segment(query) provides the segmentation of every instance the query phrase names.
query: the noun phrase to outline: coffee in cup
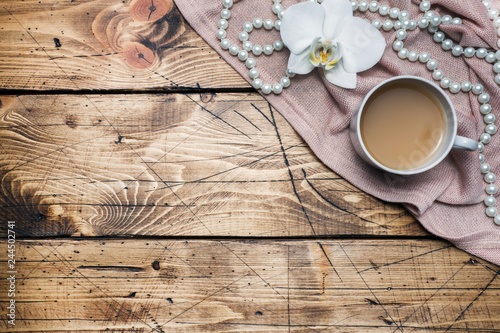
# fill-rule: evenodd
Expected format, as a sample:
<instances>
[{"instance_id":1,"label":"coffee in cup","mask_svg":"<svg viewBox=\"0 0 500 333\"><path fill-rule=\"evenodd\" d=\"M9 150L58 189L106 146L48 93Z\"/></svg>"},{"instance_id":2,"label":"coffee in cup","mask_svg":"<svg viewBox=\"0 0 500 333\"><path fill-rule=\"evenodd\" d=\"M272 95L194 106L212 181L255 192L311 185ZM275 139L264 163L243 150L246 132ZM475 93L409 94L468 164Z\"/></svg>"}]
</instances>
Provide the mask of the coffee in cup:
<instances>
[{"instance_id":1,"label":"coffee in cup","mask_svg":"<svg viewBox=\"0 0 500 333\"><path fill-rule=\"evenodd\" d=\"M427 80L411 76L400 76L385 81L373 88L365 97L356 116L351 120L351 138L356 149L360 156L373 165L387 171L398 174L413 174L425 171L436 165L448 154L452 147L460 149L473 150L477 149L477 142L473 140L456 135L457 124L455 111L451 102L447 96L438 86Z\"/></svg>"}]
</instances>

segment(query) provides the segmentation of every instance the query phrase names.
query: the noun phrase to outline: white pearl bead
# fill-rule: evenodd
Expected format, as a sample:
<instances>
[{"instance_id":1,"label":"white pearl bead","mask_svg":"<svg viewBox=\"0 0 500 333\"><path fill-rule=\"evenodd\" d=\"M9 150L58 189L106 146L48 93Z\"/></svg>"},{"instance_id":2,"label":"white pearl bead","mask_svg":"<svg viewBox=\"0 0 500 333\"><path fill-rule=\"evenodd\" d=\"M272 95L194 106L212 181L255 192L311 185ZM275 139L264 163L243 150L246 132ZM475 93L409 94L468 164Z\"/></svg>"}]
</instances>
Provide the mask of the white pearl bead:
<instances>
[{"instance_id":1,"label":"white pearl bead","mask_svg":"<svg viewBox=\"0 0 500 333\"><path fill-rule=\"evenodd\" d=\"M484 0L482 2L484 6L488 9L490 9L491 5L492 4L488 1Z\"/></svg>"},{"instance_id":2,"label":"white pearl bead","mask_svg":"<svg viewBox=\"0 0 500 333\"><path fill-rule=\"evenodd\" d=\"M409 21L409 25L408 29L411 30L412 30L416 29L417 25L417 22L415 20L411 20Z\"/></svg>"},{"instance_id":3,"label":"white pearl bead","mask_svg":"<svg viewBox=\"0 0 500 333\"><path fill-rule=\"evenodd\" d=\"M232 7L233 3L233 0L223 0L222 3L225 8L229 8Z\"/></svg>"},{"instance_id":4,"label":"white pearl bead","mask_svg":"<svg viewBox=\"0 0 500 333\"><path fill-rule=\"evenodd\" d=\"M380 29L382 26L382 21L380 19L376 19L372 21L372 24L375 28Z\"/></svg>"},{"instance_id":5,"label":"white pearl bead","mask_svg":"<svg viewBox=\"0 0 500 333\"><path fill-rule=\"evenodd\" d=\"M500 62L496 62L493 66L493 71L498 74L499 72L500 74Z\"/></svg>"},{"instance_id":6,"label":"white pearl bead","mask_svg":"<svg viewBox=\"0 0 500 333\"><path fill-rule=\"evenodd\" d=\"M480 153L484 151L484 144L481 142L479 142L478 145L478 150Z\"/></svg>"},{"instance_id":7,"label":"white pearl bead","mask_svg":"<svg viewBox=\"0 0 500 333\"><path fill-rule=\"evenodd\" d=\"M487 51L485 48L479 48L476 52L476 56L481 59L485 58L488 52Z\"/></svg>"},{"instance_id":8,"label":"white pearl bead","mask_svg":"<svg viewBox=\"0 0 500 333\"><path fill-rule=\"evenodd\" d=\"M475 84L472 88L472 92L477 95L483 92L484 88L483 85L479 84Z\"/></svg>"},{"instance_id":9,"label":"white pearl bead","mask_svg":"<svg viewBox=\"0 0 500 333\"><path fill-rule=\"evenodd\" d=\"M217 29L216 36L218 39L222 39L226 38L227 34L225 30L221 29L219 29L218 31Z\"/></svg>"},{"instance_id":10,"label":"white pearl bead","mask_svg":"<svg viewBox=\"0 0 500 333\"><path fill-rule=\"evenodd\" d=\"M243 42L248 40L249 36L247 32L245 31L243 31L239 33L239 40Z\"/></svg>"},{"instance_id":11,"label":"white pearl bead","mask_svg":"<svg viewBox=\"0 0 500 333\"><path fill-rule=\"evenodd\" d=\"M481 168L481 173L485 174L489 172L490 172L491 168L489 164L487 163L483 163L482 165L481 163L480 170Z\"/></svg>"},{"instance_id":12,"label":"white pearl bead","mask_svg":"<svg viewBox=\"0 0 500 333\"><path fill-rule=\"evenodd\" d=\"M359 5L357 1L351 1L352 9L354 11L358 9Z\"/></svg>"},{"instance_id":13,"label":"white pearl bead","mask_svg":"<svg viewBox=\"0 0 500 333\"><path fill-rule=\"evenodd\" d=\"M379 12L382 16L386 16L389 12L390 10L390 6L386 5L388 4L384 4L379 7Z\"/></svg>"},{"instance_id":14,"label":"white pearl bead","mask_svg":"<svg viewBox=\"0 0 500 333\"><path fill-rule=\"evenodd\" d=\"M444 39L445 38L445 34L443 32L439 31L437 31L433 36L434 41L437 42L442 42Z\"/></svg>"},{"instance_id":15,"label":"white pearl bead","mask_svg":"<svg viewBox=\"0 0 500 333\"><path fill-rule=\"evenodd\" d=\"M495 224L500 225L500 215L496 215L498 216L495 216L494 221L494 223L497 223Z\"/></svg>"},{"instance_id":16,"label":"white pearl bead","mask_svg":"<svg viewBox=\"0 0 500 333\"><path fill-rule=\"evenodd\" d=\"M433 16L430 20L430 24L435 27L439 26L441 22L441 17L437 15Z\"/></svg>"},{"instance_id":17,"label":"white pearl bead","mask_svg":"<svg viewBox=\"0 0 500 333\"><path fill-rule=\"evenodd\" d=\"M464 92L469 92L472 88L472 84L468 81L464 81L461 85L461 90Z\"/></svg>"},{"instance_id":18,"label":"white pearl bead","mask_svg":"<svg viewBox=\"0 0 500 333\"><path fill-rule=\"evenodd\" d=\"M369 6L369 5L368 1L361 1L359 4L359 10L362 12L364 12L368 10Z\"/></svg>"},{"instance_id":19,"label":"white pearl bead","mask_svg":"<svg viewBox=\"0 0 500 333\"><path fill-rule=\"evenodd\" d=\"M491 52L489 52L486 56L485 58L486 62L491 63L495 62L496 58L495 57L495 53Z\"/></svg>"},{"instance_id":20,"label":"white pearl bead","mask_svg":"<svg viewBox=\"0 0 500 333\"><path fill-rule=\"evenodd\" d=\"M296 75L296 74L289 69L287 69L286 72L287 77L292 78Z\"/></svg>"},{"instance_id":21,"label":"white pearl bead","mask_svg":"<svg viewBox=\"0 0 500 333\"><path fill-rule=\"evenodd\" d=\"M281 20L276 20L274 26L276 30L280 31L281 29Z\"/></svg>"},{"instance_id":22,"label":"white pearl bead","mask_svg":"<svg viewBox=\"0 0 500 333\"><path fill-rule=\"evenodd\" d=\"M245 22L243 25L243 30L249 33L250 32L253 30L253 24L250 22Z\"/></svg>"},{"instance_id":23,"label":"white pearl bead","mask_svg":"<svg viewBox=\"0 0 500 333\"><path fill-rule=\"evenodd\" d=\"M228 19L230 18L231 14L231 12L227 9L226 8L221 11L221 16L222 18L227 20Z\"/></svg>"},{"instance_id":24,"label":"white pearl bead","mask_svg":"<svg viewBox=\"0 0 500 333\"><path fill-rule=\"evenodd\" d=\"M488 144L491 140L491 135L486 133L484 133L480 135L480 141L484 144Z\"/></svg>"},{"instance_id":25,"label":"white pearl bead","mask_svg":"<svg viewBox=\"0 0 500 333\"><path fill-rule=\"evenodd\" d=\"M498 127L496 125L492 124L489 124L485 126L485 133L492 135L496 134L498 130Z\"/></svg>"},{"instance_id":26,"label":"white pearl bead","mask_svg":"<svg viewBox=\"0 0 500 333\"><path fill-rule=\"evenodd\" d=\"M240 52L239 50L238 56L239 60L244 61L246 61L248 58L248 52L245 50L241 50Z\"/></svg>"},{"instance_id":27,"label":"white pearl bead","mask_svg":"<svg viewBox=\"0 0 500 333\"><path fill-rule=\"evenodd\" d=\"M409 14L408 11L404 10L402 12L401 10L398 16L398 19L402 21L409 18Z\"/></svg>"},{"instance_id":28,"label":"white pearl bead","mask_svg":"<svg viewBox=\"0 0 500 333\"><path fill-rule=\"evenodd\" d=\"M251 69L251 68L255 67L256 63L256 60L253 58L249 58L247 59L245 64L247 68Z\"/></svg>"},{"instance_id":29,"label":"white pearl bead","mask_svg":"<svg viewBox=\"0 0 500 333\"><path fill-rule=\"evenodd\" d=\"M390 20L386 20L383 25L383 30L386 31L390 31L393 27L393 22Z\"/></svg>"},{"instance_id":30,"label":"white pearl bead","mask_svg":"<svg viewBox=\"0 0 500 333\"><path fill-rule=\"evenodd\" d=\"M266 55L271 55L273 53L274 49L272 45L265 45L263 49L263 53Z\"/></svg>"},{"instance_id":31,"label":"white pearl bead","mask_svg":"<svg viewBox=\"0 0 500 333\"><path fill-rule=\"evenodd\" d=\"M485 190L487 194L493 195L497 193L498 192L498 188L497 186L493 184L490 184L486 186Z\"/></svg>"},{"instance_id":32,"label":"white pearl bead","mask_svg":"<svg viewBox=\"0 0 500 333\"><path fill-rule=\"evenodd\" d=\"M446 78L442 78L440 84L442 88L449 88L451 84L451 80L452 79L444 77Z\"/></svg>"},{"instance_id":33,"label":"white pearl bead","mask_svg":"<svg viewBox=\"0 0 500 333\"><path fill-rule=\"evenodd\" d=\"M427 52L424 52L420 53L419 57L419 61L422 63L424 63L428 62L430 58L430 54Z\"/></svg>"},{"instance_id":34,"label":"white pearl bead","mask_svg":"<svg viewBox=\"0 0 500 333\"><path fill-rule=\"evenodd\" d=\"M452 18L450 15L444 15L442 18L442 23L443 25L450 24L451 24L453 19Z\"/></svg>"},{"instance_id":35,"label":"white pearl bead","mask_svg":"<svg viewBox=\"0 0 500 333\"><path fill-rule=\"evenodd\" d=\"M490 207L495 206L496 202L496 201L495 197L491 196L487 196L484 200L485 205Z\"/></svg>"},{"instance_id":36,"label":"white pearl bead","mask_svg":"<svg viewBox=\"0 0 500 333\"><path fill-rule=\"evenodd\" d=\"M490 124L494 123L496 116L492 113L490 113L488 114L483 117L483 119L486 124Z\"/></svg>"},{"instance_id":37,"label":"white pearl bead","mask_svg":"<svg viewBox=\"0 0 500 333\"><path fill-rule=\"evenodd\" d=\"M230 46L229 51L231 55L237 55L239 51L239 47L238 46L233 44L233 45Z\"/></svg>"},{"instance_id":38,"label":"white pearl bead","mask_svg":"<svg viewBox=\"0 0 500 333\"><path fill-rule=\"evenodd\" d=\"M427 28L429 32L430 33L432 34L438 31L439 30L437 26L433 26L431 25Z\"/></svg>"},{"instance_id":39,"label":"white pearl bead","mask_svg":"<svg viewBox=\"0 0 500 333\"><path fill-rule=\"evenodd\" d=\"M426 67L430 70L434 70L436 69L438 65L438 61L434 59L430 59L426 64Z\"/></svg>"},{"instance_id":40,"label":"white pearl bead","mask_svg":"<svg viewBox=\"0 0 500 333\"><path fill-rule=\"evenodd\" d=\"M242 45L243 49L247 51L251 51L253 46L253 43L249 41L245 41Z\"/></svg>"},{"instance_id":41,"label":"white pearl bead","mask_svg":"<svg viewBox=\"0 0 500 333\"><path fill-rule=\"evenodd\" d=\"M290 86L291 82L291 81L288 77L284 77L280 79L280 82L283 87L285 87L285 88Z\"/></svg>"},{"instance_id":42,"label":"white pearl bead","mask_svg":"<svg viewBox=\"0 0 500 333\"><path fill-rule=\"evenodd\" d=\"M391 8L389 14L390 17L394 19L397 19L399 15L400 11L398 8Z\"/></svg>"},{"instance_id":43,"label":"white pearl bead","mask_svg":"<svg viewBox=\"0 0 500 333\"><path fill-rule=\"evenodd\" d=\"M419 28L423 29L427 28L429 24L429 20L427 18L423 17L418 20L418 24Z\"/></svg>"},{"instance_id":44,"label":"white pearl bead","mask_svg":"<svg viewBox=\"0 0 500 333\"><path fill-rule=\"evenodd\" d=\"M397 20L399 21L395 21L394 24L394 29L397 30L402 29L402 25L401 21Z\"/></svg>"},{"instance_id":45,"label":"white pearl bead","mask_svg":"<svg viewBox=\"0 0 500 333\"><path fill-rule=\"evenodd\" d=\"M408 55L408 60L412 62L413 62L417 61L419 56L418 52L414 51L410 51Z\"/></svg>"},{"instance_id":46,"label":"white pearl bead","mask_svg":"<svg viewBox=\"0 0 500 333\"><path fill-rule=\"evenodd\" d=\"M490 104L484 104L480 106L480 112L484 115L489 114L491 112L492 108Z\"/></svg>"},{"instance_id":47,"label":"white pearl bead","mask_svg":"<svg viewBox=\"0 0 500 333\"><path fill-rule=\"evenodd\" d=\"M485 182L490 183L491 183L495 182L496 178L496 175L490 172L488 173L484 176L484 178Z\"/></svg>"},{"instance_id":48,"label":"white pearl bead","mask_svg":"<svg viewBox=\"0 0 500 333\"><path fill-rule=\"evenodd\" d=\"M423 12L428 11L430 9L431 5L429 1L422 1L419 6L419 9Z\"/></svg>"},{"instance_id":49,"label":"white pearl bead","mask_svg":"<svg viewBox=\"0 0 500 333\"><path fill-rule=\"evenodd\" d=\"M279 12L278 15L279 20L282 20L283 16L285 11L283 10Z\"/></svg>"},{"instance_id":50,"label":"white pearl bead","mask_svg":"<svg viewBox=\"0 0 500 333\"><path fill-rule=\"evenodd\" d=\"M449 39L447 39L442 42L442 48L445 50L449 50L453 48L453 41Z\"/></svg>"},{"instance_id":51,"label":"white pearl bead","mask_svg":"<svg viewBox=\"0 0 500 333\"><path fill-rule=\"evenodd\" d=\"M266 94L266 95L271 93L272 89L272 88L271 84L266 84L262 85L261 89L264 94Z\"/></svg>"},{"instance_id":52,"label":"white pearl bead","mask_svg":"<svg viewBox=\"0 0 500 333\"><path fill-rule=\"evenodd\" d=\"M262 80L257 78L258 79L253 80L252 85L255 89L257 89L261 88L263 83Z\"/></svg>"},{"instance_id":53,"label":"white pearl bead","mask_svg":"<svg viewBox=\"0 0 500 333\"><path fill-rule=\"evenodd\" d=\"M376 1L371 1L369 6L369 10L372 12L374 12L378 11L378 10L380 6L380 4Z\"/></svg>"},{"instance_id":54,"label":"white pearl bead","mask_svg":"<svg viewBox=\"0 0 500 333\"><path fill-rule=\"evenodd\" d=\"M261 28L263 24L263 20L260 18L255 18L253 21L253 26L256 28Z\"/></svg>"},{"instance_id":55,"label":"white pearl bead","mask_svg":"<svg viewBox=\"0 0 500 333\"><path fill-rule=\"evenodd\" d=\"M460 84L455 82L451 84L449 88L450 92L455 94L459 92L460 92L461 88Z\"/></svg>"},{"instance_id":56,"label":"white pearl bead","mask_svg":"<svg viewBox=\"0 0 500 333\"><path fill-rule=\"evenodd\" d=\"M496 28L500 27L500 17L498 17L494 19L493 22L493 23Z\"/></svg>"},{"instance_id":57,"label":"white pearl bead","mask_svg":"<svg viewBox=\"0 0 500 333\"><path fill-rule=\"evenodd\" d=\"M262 52L262 46L258 45L254 45L252 49L252 53L257 56L261 54Z\"/></svg>"},{"instance_id":58,"label":"white pearl bead","mask_svg":"<svg viewBox=\"0 0 500 333\"><path fill-rule=\"evenodd\" d=\"M398 57L401 59L406 59L408 56L409 52L406 48L402 48L398 53Z\"/></svg>"},{"instance_id":59,"label":"white pearl bead","mask_svg":"<svg viewBox=\"0 0 500 333\"><path fill-rule=\"evenodd\" d=\"M405 30L401 29L397 31L396 32L396 38L400 40L402 40L406 38L407 34Z\"/></svg>"},{"instance_id":60,"label":"white pearl bead","mask_svg":"<svg viewBox=\"0 0 500 333\"><path fill-rule=\"evenodd\" d=\"M461 55L463 51L463 47L459 45L457 45L452 48L452 54L455 56L459 56Z\"/></svg>"},{"instance_id":61,"label":"white pearl bead","mask_svg":"<svg viewBox=\"0 0 500 333\"><path fill-rule=\"evenodd\" d=\"M481 104L488 103L490 99L490 95L486 93L482 93L478 96L478 100Z\"/></svg>"},{"instance_id":62,"label":"white pearl bead","mask_svg":"<svg viewBox=\"0 0 500 333\"><path fill-rule=\"evenodd\" d=\"M221 42L221 48L225 50L228 50L231 45L229 39L223 39Z\"/></svg>"},{"instance_id":63,"label":"white pearl bead","mask_svg":"<svg viewBox=\"0 0 500 333\"><path fill-rule=\"evenodd\" d=\"M436 80L441 80L444 76L444 72L441 70L438 69L436 70L432 73L433 78Z\"/></svg>"},{"instance_id":64,"label":"white pearl bead","mask_svg":"<svg viewBox=\"0 0 500 333\"><path fill-rule=\"evenodd\" d=\"M488 10L488 18L491 20L493 20L499 16L499 11L496 9L492 9Z\"/></svg>"},{"instance_id":65,"label":"white pearl bead","mask_svg":"<svg viewBox=\"0 0 500 333\"><path fill-rule=\"evenodd\" d=\"M277 84L274 84L272 89L274 94L280 94L282 92L283 88L283 86L279 83L275 83Z\"/></svg>"},{"instance_id":66,"label":"white pearl bead","mask_svg":"<svg viewBox=\"0 0 500 333\"><path fill-rule=\"evenodd\" d=\"M220 19L218 22L218 27L221 29L227 29L228 25L228 21L225 19Z\"/></svg>"},{"instance_id":67,"label":"white pearl bead","mask_svg":"<svg viewBox=\"0 0 500 333\"><path fill-rule=\"evenodd\" d=\"M480 153L479 155L479 159L480 163L483 163L485 160L485 156L484 155Z\"/></svg>"},{"instance_id":68,"label":"white pearl bead","mask_svg":"<svg viewBox=\"0 0 500 333\"><path fill-rule=\"evenodd\" d=\"M400 51L403 47L404 45L402 41L401 40L397 40L393 42L393 50L398 51Z\"/></svg>"},{"instance_id":69,"label":"white pearl bead","mask_svg":"<svg viewBox=\"0 0 500 333\"><path fill-rule=\"evenodd\" d=\"M430 20L435 14L434 11L428 10L430 11L428 11L424 14L424 18L425 17Z\"/></svg>"},{"instance_id":70,"label":"white pearl bead","mask_svg":"<svg viewBox=\"0 0 500 333\"><path fill-rule=\"evenodd\" d=\"M490 207L486 208L486 215L490 217L494 217L496 216L498 212L496 207Z\"/></svg>"},{"instance_id":71,"label":"white pearl bead","mask_svg":"<svg viewBox=\"0 0 500 333\"><path fill-rule=\"evenodd\" d=\"M462 23L462 19L458 17L457 17L452 20L452 24L459 25L463 24Z\"/></svg>"},{"instance_id":72,"label":"white pearl bead","mask_svg":"<svg viewBox=\"0 0 500 333\"><path fill-rule=\"evenodd\" d=\"M475 49L471 47L467 47L464 51L464 53L463 51L464 56L469 58L474 56L475 52Z\"/></svg>"},{"instance_id":73,"label":"white pearl bead","mask_svg":"<svg viewBox=\"0 0 500 333\"><path fill-rule=\"evenodd\" d=\"M284 45L282 41L278 40L273 43L273 48L277 51L281 51L283 49Z\"/></svg>"},{"instance_id":74,"label":"white pearl bead","mask_svg":"<svg viewBox=\"0 0 500 333\"><path fill-rule=\"evenodd\" d=\"M273 13L277 14L281 11L283 10L283 6L281 4L277 3L275 3L272 7Z\"/></svg>"},{"instance_id":75,"label":"white pearl bead","mask_svg":"<svg viewBox=\"0 0 500 333\"><path fill-rule=\"evenodd\" d=\"M249 75L252 79L256 79L259 75L259 73L258 69L254 68L252 68L251 70L250 68Z\"/></svg>"},{"instance_id":76,"label":"white pearl bead","mask_svg":"<svg viewBox=\"0 0 500 333\"><path fill-rule=\"evenodd\" d=\"M496 60L500 60L500 50L497 50L495 53L495 58Z\"/></svg>"},{"instance_id":77,"label":"white pearl bead","mask_svg":"<svg viewBox=\"0 0 500 333\"><path fill-rule=\"evenodd\" d=\"M273 28L274 26L274 21L270 19L266 19L263 24L264 28L267 30L269 30Z\"/></svg>"}]
</instances>

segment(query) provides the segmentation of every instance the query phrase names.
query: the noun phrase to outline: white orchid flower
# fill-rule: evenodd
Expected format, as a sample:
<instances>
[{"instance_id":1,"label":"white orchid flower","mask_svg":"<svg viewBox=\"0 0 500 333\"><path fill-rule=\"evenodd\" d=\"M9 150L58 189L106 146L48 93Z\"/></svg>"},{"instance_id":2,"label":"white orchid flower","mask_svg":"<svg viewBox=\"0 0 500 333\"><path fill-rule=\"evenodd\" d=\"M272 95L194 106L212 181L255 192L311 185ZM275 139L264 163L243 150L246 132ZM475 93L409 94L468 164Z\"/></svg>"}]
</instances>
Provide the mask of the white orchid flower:
<instances>
[{"instance_id":1,"label":"white orchid flower","mask_svg":"<svg viewBox=\"0 0 500 333\"><path fill-rule=\"evenodd\" d=\"M385 39L380 32L366 20L358 17L354 17L351 2L347 0L325 0L320 4L314 1L307 1L290 6L283 15L280 32L282 40L291 52L288 64L288 69L297 74L308 74L316 67L321 67L326 78L330 82L344 88L355 88L357 79L356 73L369 69L381 59L386 45Z\"/></svg>"}]
</instances>

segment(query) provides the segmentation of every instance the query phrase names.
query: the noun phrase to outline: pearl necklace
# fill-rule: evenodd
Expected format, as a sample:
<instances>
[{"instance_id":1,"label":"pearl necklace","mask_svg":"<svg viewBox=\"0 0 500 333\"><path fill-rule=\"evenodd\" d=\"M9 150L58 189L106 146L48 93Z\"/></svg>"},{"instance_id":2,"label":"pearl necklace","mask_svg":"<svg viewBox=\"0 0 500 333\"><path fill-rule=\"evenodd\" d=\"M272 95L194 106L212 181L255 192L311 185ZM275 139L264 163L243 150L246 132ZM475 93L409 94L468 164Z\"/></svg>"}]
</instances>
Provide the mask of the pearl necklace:
<instances>
[{"instance_id":1,"label":"pearl necklace","mask_svg":"<svg viewBox=\"0 0 500 333\"><path fill-rule=\"evenodd\" d=\"M432 73L433 80L439 81L440 86L454 94L461 92L467 93L472 92L477 98L481 105L479 110L483 117L485 125L484 132L480 135L478 147L481 173L486 184L485 191L487 195L484 201L486 215L492 218L496 224L500 226L500 213L496 206L496 199L494 195L498 192L498 188L495 184L496 176L491 170L490 165L485 162L484 149L498 129L495 124L495 116L492 112L492 108L489 103L490 97L488 93L484 92L484 86L478 83L474 84L468 81L460 83L454 82L449 78L444 76L443 71L438 68L438 61L431 58L429 52L410 51L404 47L404 40L407 35L407 30L426 29L433 35L433 40L441 45L444 51L451 51L452 55L456 57L463 56L467 58L476 57L492 64L495 75L495 82L500 85L500 51L490 52L485 48L463 47L459 45L454 45L452 39L446 39L446 35L438 28L442 25L453 24L463 24L459 17L453 18L449 15L441 16L430 10L431 5L429 1L425 0L420 3L419 8L425 15L417 20L409 19L409 12L374 1L364 1L351 1L353 10L376 12L383 16L391 17L383 22L379 19L372 20L372 25L387 32L393 29L396 31L396 39L393 43L392 47L400 59L406 59L412 62L418 61L426 66ZM275 51L280 51L284 48L283 41L277 40L271 45L259 46L249 41L249 34L254 28L259 29L263 27L267 30L275 29L279 31L284 11L280 0L273 0L272 11L277 15L278 20L256 18L251 22L244 23L243 30L238 36L242 44L242 50L227 38L226 30L229 25L228 20L231 15L230 9L233 4L233 0L222 0L223 9L218 24L219 28L216 33L216 37L221 40L221 48L228 51L232 55L244 62L249 71L249 76L253 79L252 86L266 95L271 93L280 94L284 88L290 86L294 74L289 69L279 83L272 84L264 83L259 77L259 72L256 67L256 60L250 56L250 51L255 56L259 56L263 53L268 56ZM500 37L500 21L499 10L492 9L489 0L482 1L488 10L488 16L497 30L497 35ZM320 3L324 0L308 0ZM500 48L500 38L496 46Z\"/></svg>"}]
</instances>

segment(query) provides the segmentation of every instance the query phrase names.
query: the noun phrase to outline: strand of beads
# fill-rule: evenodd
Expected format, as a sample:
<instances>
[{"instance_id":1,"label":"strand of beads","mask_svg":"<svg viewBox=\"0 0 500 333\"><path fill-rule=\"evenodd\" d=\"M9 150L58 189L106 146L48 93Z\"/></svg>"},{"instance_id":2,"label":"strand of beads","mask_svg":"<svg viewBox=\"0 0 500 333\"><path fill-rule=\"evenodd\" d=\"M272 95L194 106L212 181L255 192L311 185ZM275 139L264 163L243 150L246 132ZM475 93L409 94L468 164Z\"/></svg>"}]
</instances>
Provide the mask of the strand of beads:
<instances>
[{"instance_id":1,"label":"strand of beads","mask_svg":"<svg viewBox=\"0 0 500 333\"><path fill-rule=\"evenodd\" d=\"M277 20L256 18L251 22L244 22L243 29L239 34L239 40L242 44L242 49L237 45L231 43L227 36L226 30L229 25L228 21L231 15L230 9L233 4L233 0L223 0L222 3L224 8L221 12L221 18L218 23L219 28L216 33L217 38L221 40L221 48L228 51L232 56L237 56L240 61L244 62L249 71L249 75L252 80L252 85L255 89L259 89L266 95L272 93L279 94L292 83L290 79L295 75L291 71L287 70L285 76L281 78L279 82L273 84L265 83L259 77L260 73L256 66L257 61L251 54L256 57L263 55L270 56L276 51L281 51L284 47L282 40L277 40L270 44L263 46L256 44L255 46L249 39L249 34L255 29L259 29L263 28L267 30L275 29L279 31L284 10L281 4L281 0L273 0L272 10L277 16Z\"/></svg>"},{"instance_id":2,"label":"strand of beads","mask_svg":"<svg viewBox=\"0 0 500 333\"><path fill-rule=\"evenodd\" d=\"M493 71L495 75L495 82L500 85L500 51L489 52L484 48L475 49L471 47L464 48L459 45L454 45L452 39L447 39L445 34L438 28L442 25L453 24L462 24L462 19L446 15L442 17L430 10L431 5L429 1L425 0L420 3L419 9L425 14L417 21L409 19L408 12L395 8L391 8L387 5L381 5L376 1L351 2L353 10L378 12L381 16L387 16L398 21L387 20L383 23L378 19L371 21L375 27L387 31L396 30L396 39L393 43L393 49L397 52L400 59L406 59L412 62L418 61L426 66L432 73L433 78L439 82L440 86L454 94L461 92L467 93L471 92L477 97L485 125L484 131L479 137L479 156L482 174L486 185L485 190L487 195L484 200L486 215L493 218L495 224L500 225L500 213L496 206L496 199L494 195L498 192L498 188L495 184L496 176L491 170L490 165L485 162L484 149L498 129L495 123L495 115L491 112L490 95L484 92L484 87L480 84L473 84L468 81L458 83L445 76L442 70L438 68L438 61L431 58L429 52L410 51L404 47L404 40L407 35L407 30L413 30L417 26L422 29L427 29L433 36L434 41L441 44L443 50L452 52L455 57L463 56L467 58L476 57L484 60L488 63L493 64ZM498 30L496 34L500 37L500 18L498 9L491 9L489 1L482 1L488 10L488 16ZM500 48L500 38L496 45Z\"/></svg>"}]
</instances>

